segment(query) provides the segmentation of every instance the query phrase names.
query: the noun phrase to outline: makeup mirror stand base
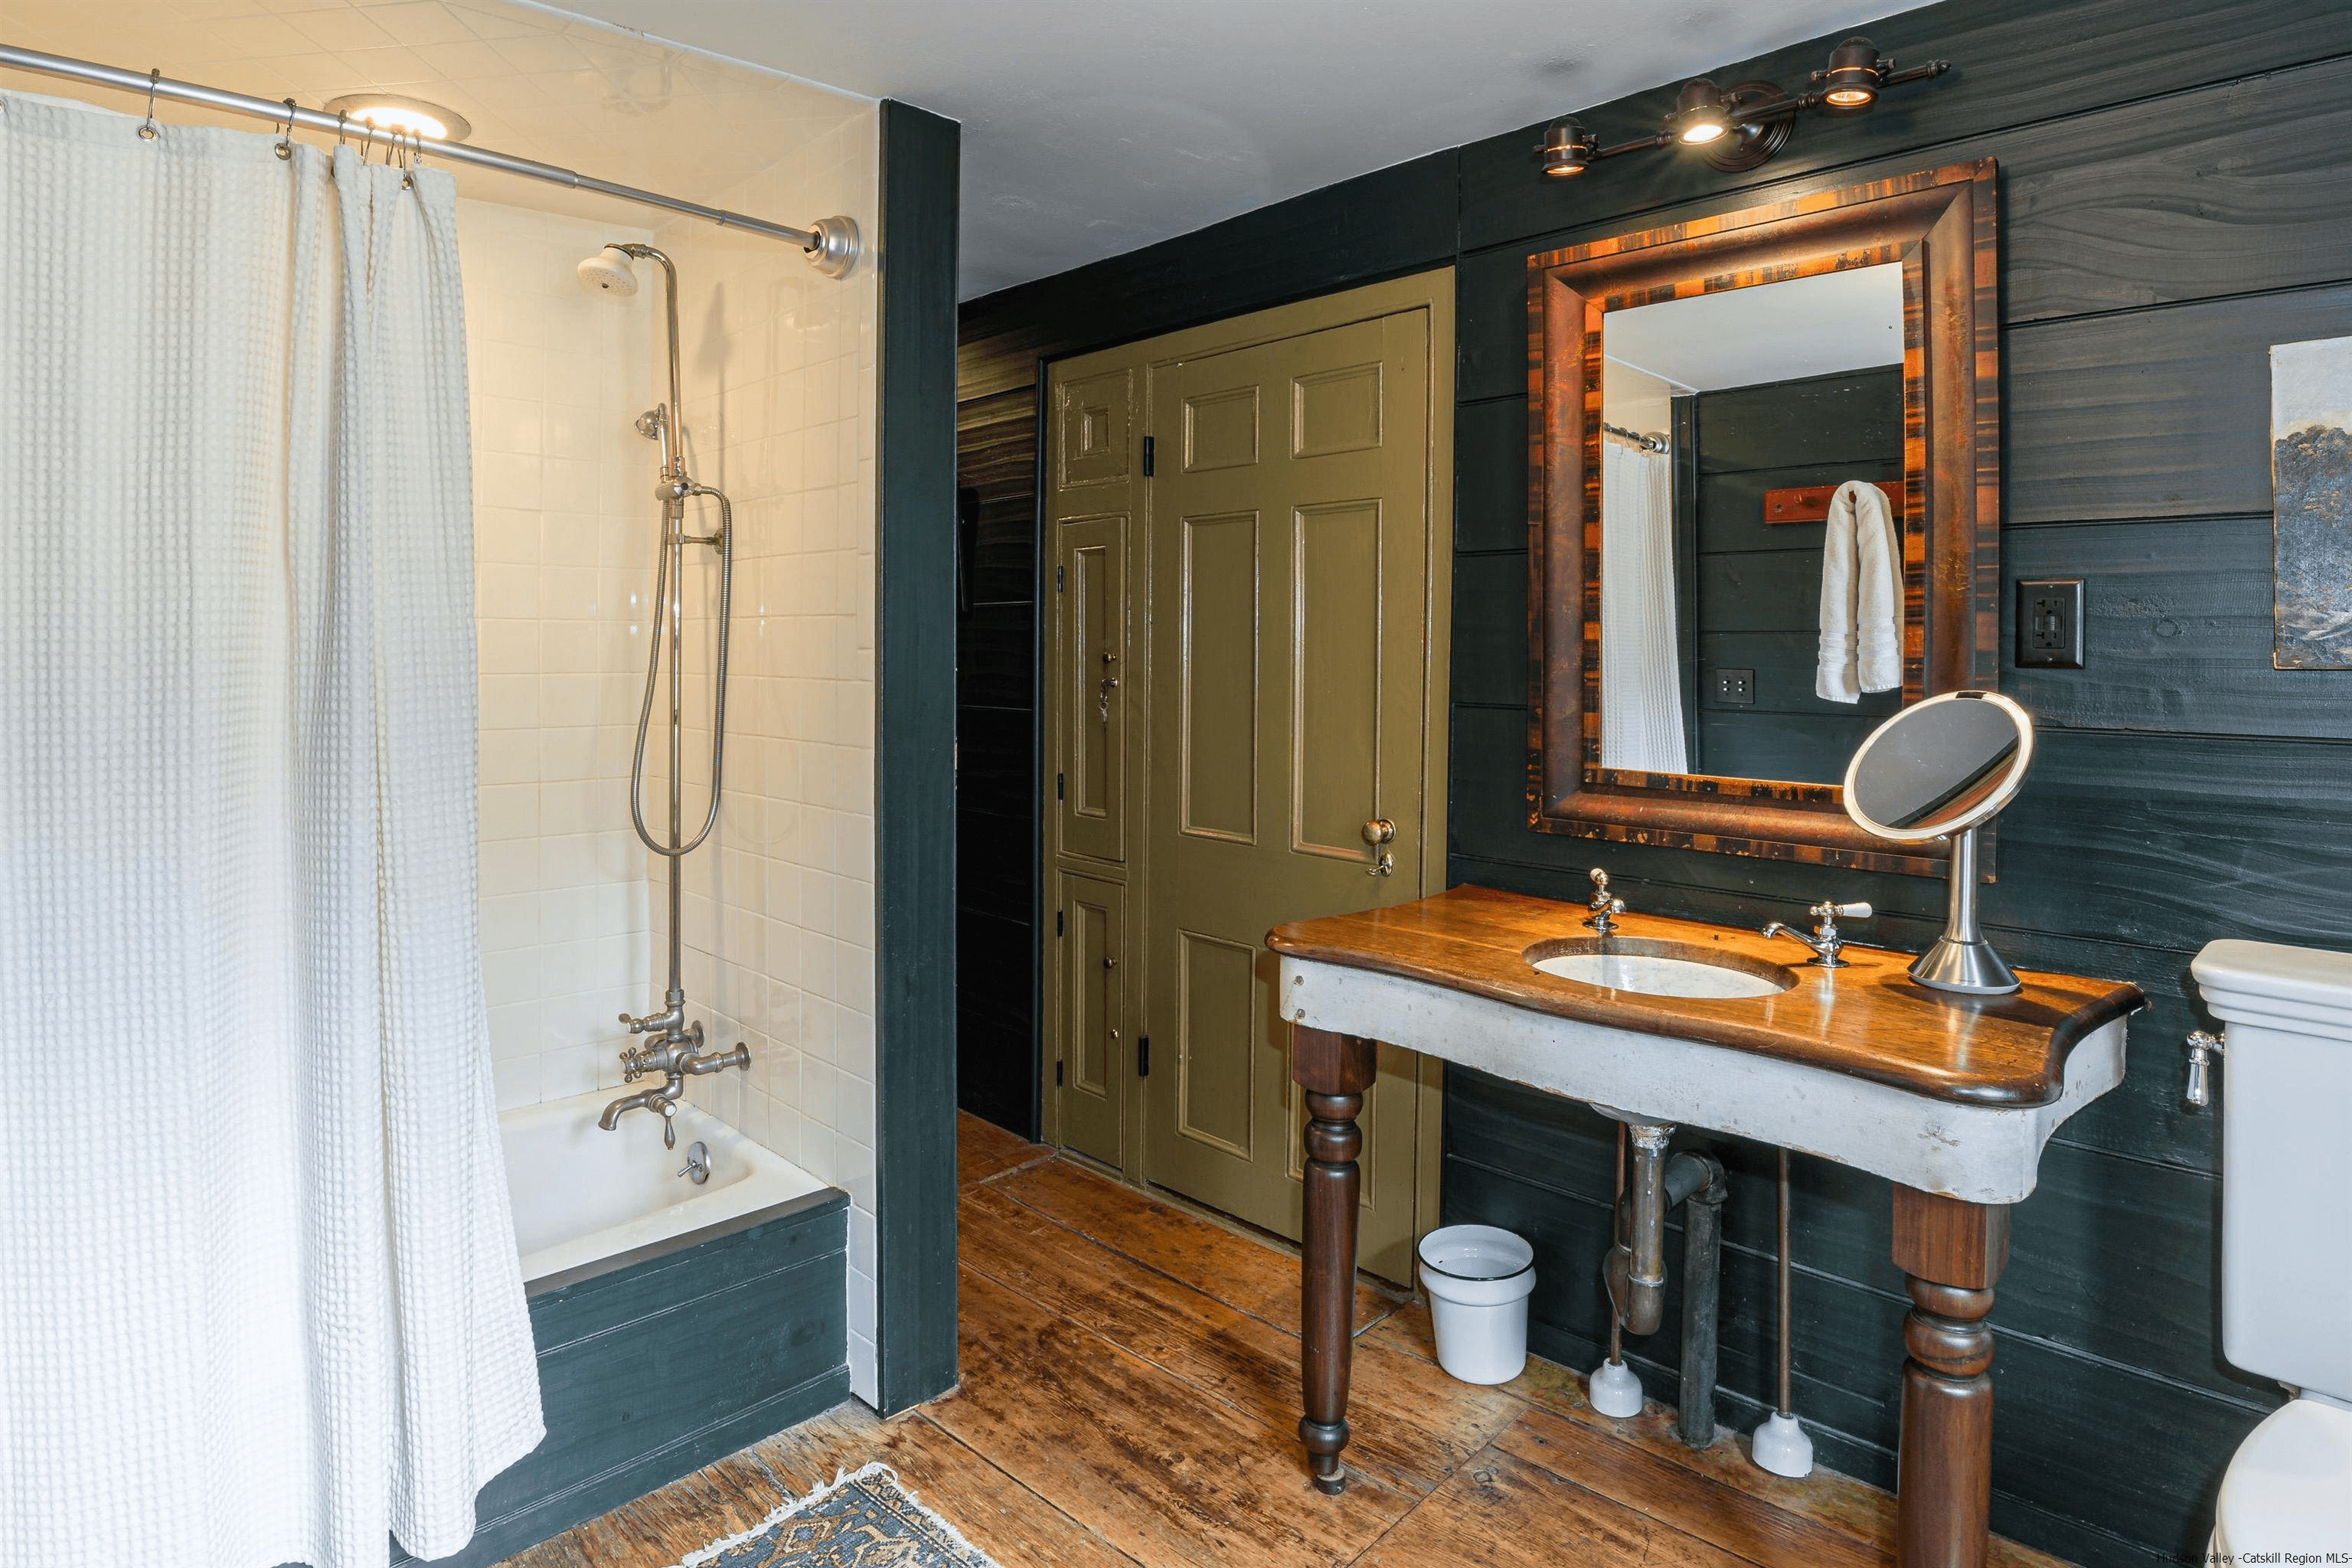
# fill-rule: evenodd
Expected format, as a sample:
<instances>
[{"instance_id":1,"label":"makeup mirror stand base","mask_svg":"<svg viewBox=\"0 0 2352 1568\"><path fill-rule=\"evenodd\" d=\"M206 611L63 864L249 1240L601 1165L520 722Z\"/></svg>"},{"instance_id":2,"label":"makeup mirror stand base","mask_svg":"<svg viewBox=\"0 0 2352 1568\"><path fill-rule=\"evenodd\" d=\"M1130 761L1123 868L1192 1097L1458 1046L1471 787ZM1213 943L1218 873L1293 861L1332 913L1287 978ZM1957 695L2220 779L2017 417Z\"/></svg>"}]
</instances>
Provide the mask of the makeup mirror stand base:
<instances>
[{"instance_id":1,"label":"makeup mirror stand base","mask_svg":"<svg viewBox=\"0 0 2352 1568\"><path fill-rule=\"evenodd\" d=\"M1947 928L1941 937L1909 968L1910 976L1924 986L1958 994L1990 995L2011 994L2021 989L2021 982L1983 936L1978 921L1977 828L1972 826L1954 837L1949 866L1949 899Z\"/></svg>"}]
</instances>

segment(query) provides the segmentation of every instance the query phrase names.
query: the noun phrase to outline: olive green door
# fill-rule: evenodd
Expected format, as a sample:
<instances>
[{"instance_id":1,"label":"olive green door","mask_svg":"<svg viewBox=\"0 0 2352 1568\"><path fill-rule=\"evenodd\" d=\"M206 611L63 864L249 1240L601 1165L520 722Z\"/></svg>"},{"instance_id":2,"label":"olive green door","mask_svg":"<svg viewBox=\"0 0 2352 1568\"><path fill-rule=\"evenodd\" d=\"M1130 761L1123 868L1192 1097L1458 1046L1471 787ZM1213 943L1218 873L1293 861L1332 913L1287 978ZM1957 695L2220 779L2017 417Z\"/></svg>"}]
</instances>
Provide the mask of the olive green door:
<instances>
[{"instance_id":1,"label":"olive green door","mask_svg":"<svg viewBox=\"0 0 2352 1568\"><path fill-rule=\"evenodd\" d=\"M1274 1232L1298 1236L1301 1107L1287 1071L1289 1039L1265 935L1276 923L1418 898L1424 849L1430 573L1429 312L1413 310L1150 368L1147 404L1157 461L1150 499L1150 678L1142 1030L1153 1042L1144 1082L1145 1178ZM1375 1272L1408 1279L1414 1199L1415 1058L1392 1049L1365 1108L1367 1196L1360 1256Z\"/></svg>"}]
</instances>

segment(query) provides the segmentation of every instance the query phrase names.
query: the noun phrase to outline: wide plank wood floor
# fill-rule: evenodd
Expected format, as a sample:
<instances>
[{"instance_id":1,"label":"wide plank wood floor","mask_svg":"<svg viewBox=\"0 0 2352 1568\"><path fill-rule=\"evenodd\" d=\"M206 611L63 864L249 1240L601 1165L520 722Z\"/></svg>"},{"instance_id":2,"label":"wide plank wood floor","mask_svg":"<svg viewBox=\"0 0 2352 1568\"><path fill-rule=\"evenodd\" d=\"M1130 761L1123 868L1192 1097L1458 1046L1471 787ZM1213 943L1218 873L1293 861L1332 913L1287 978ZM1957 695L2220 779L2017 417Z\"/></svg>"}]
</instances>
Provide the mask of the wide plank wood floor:
<instances>
[{"instance_id":1,"label":"wide plank wood floor","mask_svg":"<svg viewBox=\"0 0 2352 1568\"><path fill-rule=\"evenodd\" d=\"M1144 1194L968 1116L959 1143L961 1385L956 1393L887 1422L854 1401L509 1561L508 1568L661 1568L755 1523L785 1500L877 1458L1005 1568L1159 1568L1186 1565L1535 1568L1566 1563L1665 1568L1855 1568L1891 1562L1893 1498L1826 1471L1800 1483L1762 1473L1728 1432L1703 1454L1684 1447L1661 1406L1622 1422L1592 1412L1575 1372L1537 1359L1514 1384L1490 1390L1455 1383L1435 1366L1426 1314L1417 1303L1368 1279L1359 1286L1348 1492L1331 1500L1312 1489L1297 1446L1298 1261L1280 1247ZM2002 1568L2047 1568L2054 1560L1996 1538L1992 1560Z\"/></svg>"}]
</instances>

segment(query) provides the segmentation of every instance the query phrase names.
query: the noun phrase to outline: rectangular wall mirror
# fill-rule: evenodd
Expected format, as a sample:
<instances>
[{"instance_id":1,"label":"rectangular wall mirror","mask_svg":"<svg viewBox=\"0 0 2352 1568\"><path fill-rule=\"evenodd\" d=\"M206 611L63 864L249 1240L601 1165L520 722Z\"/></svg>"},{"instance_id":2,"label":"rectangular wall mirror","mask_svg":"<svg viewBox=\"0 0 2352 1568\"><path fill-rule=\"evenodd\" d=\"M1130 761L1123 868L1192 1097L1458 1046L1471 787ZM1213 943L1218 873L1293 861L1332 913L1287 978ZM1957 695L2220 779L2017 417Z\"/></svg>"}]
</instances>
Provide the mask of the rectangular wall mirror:
<instances>
[{"instance_id":1,"label":"rectangular wall mirror","mask_svg":"<svg viewBox=\"0 0 2352 1568\"><path fill-rule=\"evenodd\" d=\"M1870 837L1845 817L1839 793L1848 763L1864 735L1902 705L1957 687L1990 688L1997 673L1999 406L1994 169L1986 160L1531 257L1530 824L1539 830L1881 869L1935 872L1942 847L1898 846Z\"/></svg>"}]
</instances>

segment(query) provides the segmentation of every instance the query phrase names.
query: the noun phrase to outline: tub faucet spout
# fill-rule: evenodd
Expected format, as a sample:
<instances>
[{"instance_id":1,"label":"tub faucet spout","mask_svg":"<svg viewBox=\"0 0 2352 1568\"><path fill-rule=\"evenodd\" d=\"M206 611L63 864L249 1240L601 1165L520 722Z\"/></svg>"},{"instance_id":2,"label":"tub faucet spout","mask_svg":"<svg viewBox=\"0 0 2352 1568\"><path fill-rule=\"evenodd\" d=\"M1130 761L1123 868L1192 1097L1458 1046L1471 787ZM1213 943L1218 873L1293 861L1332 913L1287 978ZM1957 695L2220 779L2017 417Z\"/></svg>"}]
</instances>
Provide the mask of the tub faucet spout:
<instances>
[{"instance_id":1,"label":"tub faucet spout","mask_svg":"<svg viewBox=\"0 0 2352 1568\"><path fill-rule=\"evenodd\" d=\"M607 1104L599 1119L600 1129L614 1131L621 1116L633 1109L656 1110L664 1119L664 1147L676 1148L675 1115L688 1077L714 1073L730 1067L749 1071L749 1047L742 1042L725 1053L703 1053L703 1026L698 1023L664 1038L656 1045L622 1048L625 1077L631 1081L647 1073L661 1072L663 1085L622 1097Z\"/></svg>"},{"instance_id":2,"label":"tub faucet spout","mask_svg":"<svg viewBox=\"0 0 2352 1568\"><path fill-rule=\"evenodd\" d=\"M676 1143L675 1119L677 1100L683 1089L683 1076L674 1071L667 1074L664 1087L643 1090L618 1099L607 1104L600 1117L599 1125L603 1131L614 1131L621 1115L632 1110L642 1109L656 1111L663 1118L665 1148L674 1148Z\"/></svg>"}]
</instances>

